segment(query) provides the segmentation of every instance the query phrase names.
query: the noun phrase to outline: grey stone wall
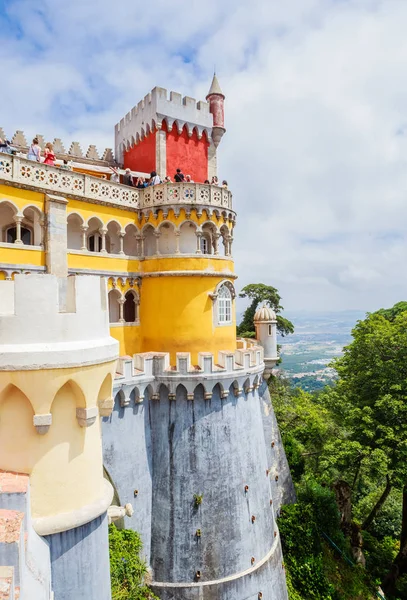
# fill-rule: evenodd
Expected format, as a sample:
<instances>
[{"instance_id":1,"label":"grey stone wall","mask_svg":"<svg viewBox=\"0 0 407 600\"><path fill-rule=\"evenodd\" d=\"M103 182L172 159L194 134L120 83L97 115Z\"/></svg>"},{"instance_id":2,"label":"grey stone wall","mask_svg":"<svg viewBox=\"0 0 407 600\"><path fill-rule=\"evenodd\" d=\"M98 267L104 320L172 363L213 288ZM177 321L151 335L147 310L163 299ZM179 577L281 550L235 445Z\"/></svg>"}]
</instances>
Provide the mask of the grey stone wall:
<instances>
[{"instance_id":1,"label":"grey stone wall","mask_svg":"<svg viewBox=\"0 0 407 600\"><path fill-rule=\"evenodd\" d=\"M102 419L103 454L104 465L119 496L119 502L122 507L127 503L131 503L134 509L133 516L124 518L124 527L139 532L143 540L144 554L148 563L150 559L151 516L152 481L151 442L148 403L148 392L143 403L135 403L134 391L132 392L129 406L121 408L119 394L115 398L114 408L111 416ZM139 494L134 495L136 489Z\"/></svg>"},{"instance_id":2,"label":"grey stone wall","mask_svg":"<svg viewBox=\"0 0 407 600\"><path fill-rule=\"evenodd\" d=\"M273 543L276 528L271 500L270 480L267 473L268 463L258 391L235 397L231 392L226 400L221 400L218 386L210 400L204 400L203 387L197 386L193 401L187 401L185 391L178 387L175 401L169 401L166 388L161 388L159 401L150 403L150 419L152 430L153 473L151 564L155 582L193 582L197 571L201 572L201 581L221 579L251 569L252 557L258 562L268 554ZM284 574L280 561L277 572L268 567L252 574L251 578L258 593L258 586L282 590L268 597L274 600L287 599ZM226 589L224 593L215 585L205 588L205 598L212 598L242 600L248 598L243 577L236 583L229 582L221 585ZM197 592L178 589L175 593L171 591L160 592L162 598L195 598ZM200 506L194 506L194 494L203 496ZM278 540L275 553L282 553ZM202 537L195 536L198 528Z\"/></svg>"},{"instance_id":3,"label":"grey stone wall","mask_svg":"<svg viewBox=\"0 0 407 600\"><path fill-rule=\"evenodd\" d=\"M194 585L183 588L161 587L153 586L153 591L163 600L258 600L260 592L263 600L288 600L285 578L285 573L282 563L283 559L280 545L278 541L275 551L267 562L251 573L243 574L239 577L233 577L229 580L211 584Z\"/></svg>"},{"instance_id":4,"label":"grey stone wall","mask_svg":"<svg viewBox=\"0 0 407 600\"><path fill-rule=\"evenodd\" d=\"M226 399L221 399L220 388L216 385L211 399L205 399L202 385L196 386L193 400L188 400L185 388L179 384L174 399L168 395L168 389L162 384L158 400L150 400L148 390L142 403L136 403L133 392L129 406L122 407L117 394L112 415L103 419L103 446L105 466L114 485L121 505L131 502L135 511L132 517L124 519L124 527L141 532L147 560L151 564L154 589L162 600L245 600L257 598L260 591L264 600L287 600L287 595L280 539L274 516L282 503L295 498L288 466L266 383L262 382L260 388L237 396L231 391ZM201 504L195 506L194 495L202 496Z\"/></svg>"},{"instance_id":5,"label":"grey stone wall","mask_svg":"<svg viewBox=\"0 0 407 600\"><path fill-rule=\"evenodd\" d=\"M263 418L263 424L268 463L270 471L270 477L275 514L278 515L282 505L296 503L296 497L295 490L280 433L276 417L274 411L267 382L263 380L259 389L259 393Z\"/></svg>"},{"instance_id":6,"label":"grey stone wall","mask_svg":"<svg viewBox=\"0 0 407 600\"><path fill-rule=\"evenodd\" d=\"M55 600L111 600L109 553L108 548L107 513L84 525L77 528L45 537L50 546L51 560L52 584Z\"/></svg>"}]
</instances>

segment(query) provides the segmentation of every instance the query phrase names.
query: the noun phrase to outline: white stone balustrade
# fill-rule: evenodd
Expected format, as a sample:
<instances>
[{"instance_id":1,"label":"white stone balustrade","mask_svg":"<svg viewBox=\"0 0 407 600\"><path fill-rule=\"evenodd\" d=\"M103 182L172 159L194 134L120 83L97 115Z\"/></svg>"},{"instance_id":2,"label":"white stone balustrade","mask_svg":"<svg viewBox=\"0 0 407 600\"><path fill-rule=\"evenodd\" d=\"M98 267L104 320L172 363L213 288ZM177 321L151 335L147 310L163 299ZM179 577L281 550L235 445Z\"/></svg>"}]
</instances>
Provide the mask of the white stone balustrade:
<instances>
[{"instance_id":1,"label":"white stone balustrade","mask_svg":"<svg viewBox=\"0 0 407 600\"><path fill-rule=\"evenodd\" d=\"M220 210L232 210L232 195L230 191L217 186L194 183L169 183L138 189L115 183L92 176L74 172L28 160L20 157L6 154L0 154L0 182L9 182L18 187L22 186L82 199L88 199L93 202L104 203L141 209L152 209L164 206L193 206L198 205L209 206Z\"/></svg>"}]
</instances>

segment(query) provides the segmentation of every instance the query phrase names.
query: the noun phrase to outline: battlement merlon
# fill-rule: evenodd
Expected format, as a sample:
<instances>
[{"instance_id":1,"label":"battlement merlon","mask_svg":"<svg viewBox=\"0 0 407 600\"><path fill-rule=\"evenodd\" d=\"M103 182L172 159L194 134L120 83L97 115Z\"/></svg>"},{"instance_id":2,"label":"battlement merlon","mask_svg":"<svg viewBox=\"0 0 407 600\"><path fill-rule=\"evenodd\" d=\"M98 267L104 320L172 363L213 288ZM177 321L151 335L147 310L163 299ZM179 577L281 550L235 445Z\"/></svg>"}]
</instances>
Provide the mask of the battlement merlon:
<instances>
[{"instance_id":1,"label":"battlement merlon","mask_svg":"<svg viewBox=\"0 0 407 600\"><path fill-rule=\"evenodd\" d=\"M208 139L211 139L213 122L213 116L210 112L210 104L204 101L197 101L193 98L171 91L168 100L168 93L166 89L160 87L156 87L115 125L115 154L118 161L122 160L124 149L132 146L140 141L154 128L161 129L164 119L171 130L175 122L180 133L185 125L190 136L196 128L199 139L205 130Z\"/></svg>"},{"instance_id":2,"label":"battlement merlon","mask_svg":"<svg viewBox=\"0 0 407 600\"><path fill-rule=\"evenodd\" d=\"M24 370L91 365L114 361L118 355L118 342L109 336L109 322L107 306L107 289L105 280L96 276L73 276L66 278L59 278L53 275L32 274L16 275L14 281L0 281L0 370Z\"/></svg>"},{"instance_id":3,"label":"battlement merlon","mask_svg":"<svg viewBox=\"0 0 407 600\"><path fill-rule=\"evenodd\" d=\"M256 344L256 340L239 340L240 346L235 352L223 351L219 352L217 361L212 353L204 352L199 353L198 360L198 365L192 365L190 353L176 353L176 366L171 366L169 353L163 352L152 352L136 354L132 357L120 357L118 361L117 372L113 387L115 394L119 393L122 406L127 406L130 402L130 398L133 392L137 402L143 401L147 387L151 387L153 399L158 399L160 387L164 385L168 388L170 396L175 398L177 387L182 384L187 391L187 397L192 400L195 388L199 385L203 386L206 400L210 398L216 385L220 386L222 398L226 398L231 393L236 396L248 393L260 385L261 377L265 367L264 363L263 348Z\"/></svg>"}]
</instances>

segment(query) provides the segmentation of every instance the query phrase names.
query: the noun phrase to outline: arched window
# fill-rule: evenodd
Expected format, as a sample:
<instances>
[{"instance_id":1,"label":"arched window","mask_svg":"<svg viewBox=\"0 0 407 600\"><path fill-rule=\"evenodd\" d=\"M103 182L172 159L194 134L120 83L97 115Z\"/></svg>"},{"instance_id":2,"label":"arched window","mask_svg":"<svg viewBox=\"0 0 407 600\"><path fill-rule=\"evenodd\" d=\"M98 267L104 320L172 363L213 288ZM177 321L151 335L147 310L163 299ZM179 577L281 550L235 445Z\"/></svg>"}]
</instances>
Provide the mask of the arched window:
<instances>
[{"instance_id":1,"label":"arched window","mask_svg":"<svg viewBox=\"0 0 407 600\"><path fill-rule=\"evenodd\" d=\"M232 322L232 295L230 289L226 285L222 285L218 291L217 305L218 303L218 320L219 324L228 324Z\"/></svg>"},{"instance_id":2,"label":"arched window","mask_svg":"<svg viewBox=\"0 0 407 600\"><path fill-rule=\"evenodd\" d=\"M201 238L201 250L202 254L211 254L210 249L210 238L208 239L204 234Z\"/></svg>"},{"instance_id":3,"label":"arched window","mask_svg":"<svg viewBox=\"0 0 407 600\"><path fill-rule=\"evenodd\" d=\"M109 315L109 323L118 323L120 318L120 310L119 299L122 297L119 291L115 289L110 290L108 295Z\"/></svg>"},{"instance_id":4,"label":"arched window","mask_svg":"<svg viewBox=\"0 0 407 600\"><path fill-rule=\"evenodd\" d=\"M24 245L32 245L32 232L25 227L21 226L21 240ZM7 228L6 235L6 243L15 243L17 236L17 228L14 226Z\"/></svg>"},{"instance_id":5,"label":"arched window","mask_svg":"<svg viewBox=\"0 0 407 600\"><path fill-rule=\"evenodd\" d=\"M125 295L125 300L123 308L123 314L125 322L134 323L137 319L137 297L133 291L129 290Z\"/></svg>"},{"instance_id":6,"label":"arched window","mask_svg":"<svg viewBox=\"0 0 407 600\"><path fill-rule=\"evenodd\" d=\"M101 242L101 236L99 233L95 233L88 236L88 250L92 252L100 252L102 247Z\"/></svg>"}]
</instances>

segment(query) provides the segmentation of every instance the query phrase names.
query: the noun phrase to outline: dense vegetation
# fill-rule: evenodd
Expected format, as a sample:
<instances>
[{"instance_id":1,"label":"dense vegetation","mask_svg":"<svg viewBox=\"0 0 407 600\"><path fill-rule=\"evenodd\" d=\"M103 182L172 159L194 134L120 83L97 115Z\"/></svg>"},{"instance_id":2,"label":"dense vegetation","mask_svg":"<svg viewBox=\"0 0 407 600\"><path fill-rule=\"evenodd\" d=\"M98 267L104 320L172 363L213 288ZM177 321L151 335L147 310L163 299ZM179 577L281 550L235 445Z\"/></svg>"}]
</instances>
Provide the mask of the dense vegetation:
<instances>
[{"instance_id":1,"label":"dense vegetation","mask_svg":"<svg viewBox=\"0 0 407 600\"><path fill-rule=\"evenodd\" d=\"M313 598L334 599L374 598L379 584L389 599L407 599L407 303L400 303L391 309L379 311L358 322L352 332L353 340L345 349L342 357L333 362L339 378L333 385L314 393L292 388L287 381L275 377L270 383L273 400L292 474L297 486L298 504L283 508L280 524L291 596L294 600ZM354 567L347 565L346 560L358 564ZM339 548L334 550L327 537Z\"/></svg>"},{"instance_id":2,"label":"dense vegetation","mask_svg":"<svg viewBox=\"0 0 407 600\"><path fill-rule=\"evenodd\" d=\"M379 597L382 589L389 600L407 600L407 302L400 302L392 308L378 311L357 322L352 332L353 340L344 350L344 355L332 362L338 376L331 385L316 391L306 391L281 378L273 377L269 384L287 456L297 491L297 504L283 507L279 520L290 600L361 600ZM281 297L276 289L262 284L251 284L243 289L240 296L249 298L251 302L238 329L239 335L253 335L253 316L260 302L267 302L277 314L281 312ZM279 314L278 330L284 335L293 332L293 325Z\"/></svg>"},{"instance_id":3,"label":"dense vegetation","mask_svg":"<svg viewBox=\"0 0 407 600\"><path fill-rule=\"evenodd\" d=\"M112 591L112 600L158 600L145 583L145 579L147 572L146 564L140 557L140 553L142 549L142 543L139 534L130 530L118 530L114 524L109 526L109 547Z\"/></svg>"}]
</instances>

